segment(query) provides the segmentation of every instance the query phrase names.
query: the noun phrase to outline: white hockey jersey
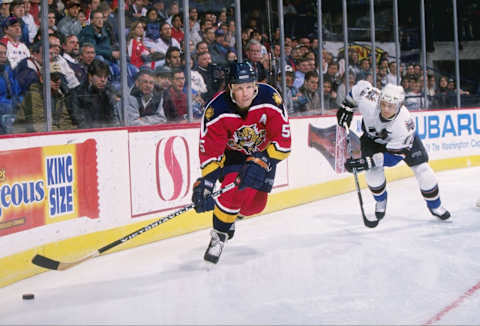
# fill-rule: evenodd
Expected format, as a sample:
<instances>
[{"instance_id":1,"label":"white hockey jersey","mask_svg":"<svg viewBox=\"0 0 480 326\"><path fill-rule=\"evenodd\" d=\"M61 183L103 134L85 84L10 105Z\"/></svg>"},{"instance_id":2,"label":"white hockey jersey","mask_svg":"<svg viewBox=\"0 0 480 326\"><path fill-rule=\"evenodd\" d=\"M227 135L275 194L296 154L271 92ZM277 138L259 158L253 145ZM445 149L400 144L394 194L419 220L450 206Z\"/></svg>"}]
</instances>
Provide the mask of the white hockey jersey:
<instances>
[{"instance_id":1,"label":"white hockey jersey","mask_svg":"<svg viewBox=\"0 0 480 326\"><path fill-rule=\"evenodd\" d=\"M362 80L353 86L351 93L352 98L356 101L357 105L356 109L362 114L365 131L369 137L379 144L384 144L389 152L396 153L401 153L411 148L415 133L415 123L407 108L402 105L396 118L392 120L385 120L381 118L379 102L381 91L373 86L367 81Z\"/></svg>"}]
</instances>

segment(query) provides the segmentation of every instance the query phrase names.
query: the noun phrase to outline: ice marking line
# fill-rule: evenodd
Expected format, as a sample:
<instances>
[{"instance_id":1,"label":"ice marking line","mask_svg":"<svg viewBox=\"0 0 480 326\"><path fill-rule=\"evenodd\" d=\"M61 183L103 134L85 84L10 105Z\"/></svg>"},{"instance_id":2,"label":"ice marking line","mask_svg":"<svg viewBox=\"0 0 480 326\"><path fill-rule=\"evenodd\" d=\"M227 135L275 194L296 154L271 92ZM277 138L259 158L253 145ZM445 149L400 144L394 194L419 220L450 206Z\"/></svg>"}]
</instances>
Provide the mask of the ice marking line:
<instances>
[{"instance_id":1,"label":"ice marking line","mask_svg":"<svg viewBox=\"0 0 480 326\"><path fill-rule=\"evenodd\" d=\"M438 313L433 317L423 324L424 325L431 325L436 322L438 321L445 315L449 312L457 307L467 298L473 295L476 291L480 289L480 281L468 290L461 296L449 305L447 306Z\"/></svg>"}]
</instances>

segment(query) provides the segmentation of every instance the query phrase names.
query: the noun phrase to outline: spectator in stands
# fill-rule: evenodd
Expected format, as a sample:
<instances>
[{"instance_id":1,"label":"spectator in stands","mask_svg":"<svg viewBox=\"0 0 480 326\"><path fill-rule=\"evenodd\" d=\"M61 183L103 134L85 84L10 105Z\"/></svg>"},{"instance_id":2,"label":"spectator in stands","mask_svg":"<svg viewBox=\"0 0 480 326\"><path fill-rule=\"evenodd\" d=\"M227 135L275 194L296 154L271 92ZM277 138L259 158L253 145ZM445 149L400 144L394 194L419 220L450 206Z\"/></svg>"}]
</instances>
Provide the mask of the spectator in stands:
<instances>
[{"instance_id":1,"label":"spectator in stands","mask_svg":"<svg viewBox=\"0 0 480 326\"><path fill-rule=\"evenodd\" d=\"M410 110L418 110L424 107L423 98L423 96L421 92L421 86L419 81L417 80L410 80L410 91L405 94L405 106Z\"/></svg>"},{"instance_id":2,"label":"spectator in stands","mask_svg":"<svg viewBox=\"0 0 480 326\"><path fill-rule=\"evenodd\" d=\"M379 87L377 88L382 89L387 83L387 79L388 69L385 65L381 65L378 67L377 76L377 83Z\"/></svg>"},{"instance_id":3,"label":"spectator in stands","mask_svg":"<svg viewBox=\"0 0 480 326\"><path fill-rule=\"evenodd\" d=\"M78 37L72 34L64 38L64 42L62 45L63 53L63 57L68 63L74 72L79 82L83 81L85 77L85 72L81 65L79 61L80 51Z\"/></svg>"},{"instance_id":4,"label":"spectator in stands","mask_svg":"<svg viewBox=\"0 0 480 326\"><path fill-rule=\"evenodd\" d=\"M295 78L293 86L298 89L300 89L304 83L305 74L310 71L312 71L311 67L307 58L300 58L297 63L297 71L295 71Z\"/></svg>"},{"instance_id":5,"label":"spectator in stands","mask_svg":"<svg viewBox=\"0 0 480 326\"><path fill-rule=\"evenodd\" d=\"M171 86L165 91L164 102L164 111L168 121L172 122L173 121L180 122L186 120L187 110L187 96L183 91L185 82L185 78L183 70L173 70L171 77Z\"/></svg>"},{"instance_id":6,"label":"spectator in stands","mask_svg":"<svg viewBox=\"0 0 480 326\"><path fill-rule=\"evenodd\" d=\"M202 39L202 37L200 34L200 28L198 24L198 30L196 27L198 23L198 22L195 21L194 17L190 16L189 15L189 19L190 37L191 41L195 44L194 45L198 44Z\"/></svg>"},{"instance_id":7,"label":"spectator in stands","mask_svg":"<svg viewBox=\"0 0 480 326\"><path fill-rule=\"evenodd\" d=\"M178 2L174 0L175 1L170 2L170 4L167 10L167 14L168 16L167 21L170 25L171 27L172 23L172 20L174 15L176 15L180 13Z\"/></svg>"},{"instance_id":8,"label":"spectator in stands","mask_svg":"<svg viewBox=\"0 0 480 326\"><path fill-rule=\"evenodd\" d=\"M164 113L163 104L163 96L155 91L155 77L154 73L151 69L145 68L138 73L135 85L130 92L128 99L128 119L127 121L129 125L151 125L163 123L167 121Z\"/></svg>"},{"instance_id":9,"label":"spectator in stands","mask_svg":"<svg viewBox=\"0 0 480 326\"><path fill-rule=\"evenodd\" d=\"M436 84L436 80L434 75L433 74L429 74L428 76L427 85L427 96L431 98L436 95L436 88L437 88Z\"/></svg>"},{"instance_id":10,"label":"spectator in stands","mask_svg":"<svg viewBox=\"0 0 480 326\"><path fill-rule=\"evenodd\" d=\"M414 79L416 80L415 68L414 64L408 64L407 66L406 77L409 79Z\"/></svg>"},{"instance_id":11,"label":"spectator in stands","mask_svg":"<svg viewBox=\"0 0 480 326\"><path fill-rule=\"evenodd\" d=\"M34 43L34 39L38 31L39 27L36 23L34 18L30 11L31 9L31 4L30 0L25 0L24 3L24 12L25 12L22 18L24 22L27 26L29 38L28 40L30 45Z\"/></svg>"},{"instance_id":12,"label":"spectator in stands","mask_svg":"<svg viewBox=\"0 0 480 326\"><path fill-rule=\"evenodd\" d=\"M119 125L119 98L112 90L108 82L108 78L110 73L108 64L96 58L90 65L88 69L88 79L73 92L72 101L72 112L74 120L80 129L89 128L101 128Z\"/></svg>"},{"instance_id":13,"label":"spectator in stands","mask_svg":"<svg viewBox=\"0 0 480 326\"><path fill-rule=\"evenodd\" d=\"M324 98L324 112L325 114L327 110L336 109L338 108L336 101L336 96L337 96L336 92L332 89L332 85L330 81L326 80L323 82Z\"/></svg>"},{"instance_id":14,"label":"spectator in stands","mask_svg":"<svg viewBox=\"0 0 480 326\"><path fill-rule=\"evenodd\" d=\"M47 21L48 27L48 33L49 35L59 31L58 30L56 24L56 14L54 10L49 9L48 16L48 23ZM40 27L37 31L36 35L34 38L33 44L41 40L41 29Z\"/></svg>"},{"instance_id":15,"label":"spectator in stands","mask_svg":"<svg viewBox=\"0 0 480 326\"><path fill-rule=\"evenodd\" d=\"M171 85L171 71L168 67L164 66L160 66L156 68L154 72L155 76L155 92L163 97L164 91L170 87Z\"/></svg>"},{"instance_id":16,"label":"spectator in stands","mask_svg":"<svg viewBox=\"0 0 480 326\"><path fill-rule=\"evenodd\" d=\"M410 86L409 79L406 77L404 77L401 81L401 85L404 89L405 93L409 91L410 90Z\"/></svg>"},{"instance_id":17,"label":"spectator in stands","mask_svg":"<svg viewBox=\"0 0 480 326\"><path fill-rule=\"evenodd\" d=\"M46 123L47 119L44 106L43 83L43 77L41 69L42 65L42 46L39 41L32 46L32 56L21 61L15 70L16 75L23 92L25 92L24 99L17 114L17 120L15 123L14 128L17 133L46 131ZM65 83L65 78L61 71L61 66L53 60L59 51L53 46L50 51L50 66L51 75L50 80L52 111L52 126L53 130L65 130L74 128L72 118L66 107L66 98L68 89Z\"/></svg>"},{"instance_id":18,"label":"spectator in stands","mask_svg":"<svg viewBox=\"0 0 480 326\"><path fill-rule=\"evenodd\" d=\"M370 58L366 57L367 58L363 58L360 62L360 67L359 72L357 75L357 79L360 80L366 80L367 75L372 73L371 71L370 62Z\"/></svg>"},{"instance_id":19,"label":"spectator in stands","mask_svg":"<svg viewBox=\"0 0 480 326\"><path fill-rule=\"evenodd\" d=\"M179 14L175 14L172 18L171 32L172 38L176 39L180 44L182 43L184 38L183 25L182 16Z\"/></svg>"},{"instance_id":20,"label":"spectator in stands","mask_svg":"<svg viewBox=\"0 0 480 326\"><path fill-rule=\"evenodd\" d=\"M13 133L13 125L18 107L22 100L20 87L17 81L14 77L14 75L7 57L7 47L2 43L0 43L0 134Z\"/></svg>"},{"instance_id":21,"label":"spectator in stands","mask_svg":"<svg viewBox=\"0 0 480 326\"><path fill-rule=\"evenodd\" d=\"M75 88L80 85L80 83L76 76L75 72L71 67L68 62L64 57L60 55L61 49L61 44L60 39L54 34L49 36L50 58L50 67L59 66L55 69L62 74L63 81L64 81L67 88L61 89L66 97L69 91Z\"/></svg>"},{"instance_id":22,"label":"spectator in stands","mask_svg":"<svg viewBox=\"0 0 480 326\"><path fill-rule=\"evenodd\" d=\"M176 39L172 38L171 31L171 26L167 22L163 22L160 26L160 36L158 39L150 38L155 36L151 34L149 37L145 37L144 42L145 46L149 48L151 53L158 52L165 55L169 47L175 47L180 48L180 44ZM161 64L164 62L160 63Z\"/></svg>"},{"instance_id":23,"label":"spectator in stands","mask_svg":"<svg viewBox=\"0 0 480 326\"><path fill-rule=\"evenodd\" d=\"M346 87L345 85L346 75L343 75L342 82L338 87L336 91L336 100L337 106L339 106L340 107L346 96ZM352 89L355 84L356 77L355 74L351 73L349 75L349 90L353 90Z\"/></svg>"},{"instance_id":24,"label":"spectator in stands","mask_svg":"<svg viewBox=\"0 0 480 326\"><path fill-rule=\"evenodd\" d=\"M163 0L153 0L152 3L152 7L155 8L158 14L161 21L165 21L168 17L165 11L165 1Z\"/></svg>"},{"instance_id":25,"label":"spectator in stands","mask_svg":"<svg viewBox=\"0 0 480 326\"><path fill-rule=\"evenodd\" d=\"M20 25L21 31L20 41L26 45L27 47L30 46L29 36L29 32L28 27L23 20L23 16L25 15L25 11L24 0L15 0L11 3L10 8L11 16L16 18Z\"/></svg>"},{"instance_id":26,"label":"spectator in stands","mask_svg":"<svg viewBox=\"0 0 480 326\"><path fill-rule=\"evenodd\" d=\"M208 102L218 90L217 86L213 79L214 79L212 67L211 63L212 63L211 57L209 52L198 52L196 55L196 67L194 70L198 71L201 75L207 87L207 92L202 95L203 100Z\"/></svg>"},{"instance_id":27,"label":"spectator in stands","mask_svg":"<svg viewBox=\"0 0 480 326\"><path fill-rule=\"evenodd\" d=\"M286 93L283 97L284 97L284 102L289 114L294 114L295 112L295 105L296 101L298 98L298 90L293 86L294 78L294 72L292 67L287 65L285 68ZM279 73L278 76L278 84L281 85L281 73Z\"/></svg>"},{"instance_id":28,"label":"spectator in stands","mask_svg":"<svg viewBox=\"0 0 480 326\"><path fill-rule=\"evenodd\" d=\"M183 67L182 68L181 52L179 48L175 47L169 47L167 51L165 59L165 66L169 67L172 71L175 69L182 69Z\"/></svg>"},{"instance_id":29,"label":"spectator in stands","mask_svg":"<svg viewBox=\"0 0 480 326\"><path fill-rule=\"evenodd\" d=\"M147 15L147 8L145 8L143 0L133 0L132 3L129 8L127 16L129 19L130 23L132 23L139 20L139 18L144 17Z\"/></svg>"},{"instance_id":30,"label":"spectator in stands","mask_svg":"<svg viewBox=\"0 0 480 326\"><path fill-rule=\"evenodd\" d=\"M252 39L246 44L246 56L247 60L251 63L257 75L257 82L265 82L267 78L268 74L267 70L266 70L262 60L263 60L262 52L261 47L262 49L262 45L258 40Z\"/></svg>"},{"instance_id":31,"label":"spectator in stands","mask_svg":"<svg viewBox=\"0 0 480 326\"><path fill-rule=\"evenodd\" d=\"M80 1L76 0L71 0L66 4L67 11L66 9L66 14L58 23L57 27L59 32L63 34L63 36L74 35L78 36L82 30L82 25L78 18L78 14L80 10Z\"/></svg>"},{"instance_id":32,"label":"spectator in stands","mask_svg":"<svg viewBox=\"0 0 480 326\"><path fill-rule=\"evenodd\" d=\"M209 52L208 45L208 43L204 41L201 41L197 43L195 47L195 55L199 53L208 52Z\"/></svg>"},{"instance_id":33,"label":"spectator in stands","mask_svg":"<svg viewBox=\"0 0 480 326\"><path fill-rule=\"evenodd\" d=\"M119 28L117 16L112 10L109 2L105 1L103 1L98 5L98 10L102 12L104 16L104 27L111 40L111 45L116 45L118 42L119 36L118 32Z\"/></svg>"},{"instance_id":34,"label":"spectator in stands","mask_svg":"<svg viewBox=\"0 0 480 326\"><path fill-rule=\"evenodd\" d=\"M146 20L145 33L145 37L147 37L151 39L158 39L160 36L160 21L158 13L156 9L152 7L147 11Z\"/></svg>"},{"instance_id":35,"label":"spectator in stands","mask_svg":"<svg viewBox=\"0 0 480 326\"><path fill-rule=\"evenodd\" d=\"M4 1L2 0L0 4L0 26L3 26L4 22L10 15L10 7L11 1ZM0 31L0 36L3 37L4 35L3 28L1 32Z\"/></svg>"},{"instance_id":36,"label":"spectator in stands","mask_svg":"<svg viewBox=\"0 0 480 326\"><path fill-rule=\"evenodd\" d=\"M21 28L21 24L19 20L14 16L9 16L3 23L3 29L5 36L0 39L0 42L6 45L7 49L7 56L11 66L13 70L21 60L30 56L30 52L26 44L22 43L20 40L22 32Z\"/></svg>"},{"instance_id":37,"label":"spectator in stands","mask_svg":"<svg viewBox=\"0 0 480 326\"><path fill-rule=\"evenodd\" d=\"M230 49L226 56L227 62L230 63L237 61L237 59L238 59L235 51L231 50Z\"/></svg>"},{"instance_id":38,"label":"spectator in stands","mask_svg":"<svg viewBox=\"0 0 480 326\"><path fill-rule=\"evenodd\" d=\"M147 61L151 61L149 55L150 57L150 51L145 45L143 41L144 29L144 24L139 20L132 22L127 39L127 53L130 60L130 63L139 68L144 65Z\"/></svg>"},{"instance_id":39,"label":"spectator in stands","mask_svg":"<svg viewBox=\"0 0 480 326\"><path fill-rule=\"evenodd\" d=\"M210 54L213 62L223 66L227 64L227 57L226 59L227 54L230 49L224 46L224 42L225 32L221 29L217 29L215 32L215 41L210 44L209 49Z\"/></svg>"},{"instance_id":40,"label":"spectator in stands","mask_svg":"<svg viewBox=\"0 0 480 326\"><path fill-rule=\"evenodd\" d=\"M387 83L390 83L394 85L397 85L397 80L396 73L397 65L396 61L392 61L389 63L388 72L386 78Z\"/></svg>"},{"instance_id":41,"label":"spectator in stands","mask_svg":"<svg viewBox=\"0 0 480 326\"><path fill-rule=\"evenodd\" d=\"M338 93L337 89L341 81L341 77L338 73L338 63L336 62L332 62L328 64L327 72L324 76L324 80L329 80L332 84L332 89Z\"/></svg>"},{"instance_id":42,"label":"spectator in stands","mask_svg":"<svg viewBox=\"0 0 480 326\"><path fill-rule=\"evenodd\" d=\"M204 33L202 34L203 38L203 41L205 41L210 49L211 44L213 44L215 40L215 33L216 29L213 27L208 27L210 28L206 28Z\"/></svg>"},{"instance_id":43,"label":"spectator in stands","mask_svg":"<svg viewBox=\"0 0 480 326\"><path fill-rule=\"evenodd\" d=\"M92 13L92 17L91 24L84 27L79 36L80 44L89 43L93 44L95 48L96 55L101 59L111 61L119 58L117 57L112 57L112 46L111 39L109 35L104 27L104 19L103 12L97 10Z\"/></svg>"},{"instance_id":44,"label":"spectator in stands","mask_svg":"<svg viewBox=\"0 0 480 326\"><path fill-rule=\"evenodd\" d=\"M301 112L305 114L323 113L321 109L321 102L319 90L319 79L317 71L310 71L305 74L304 84L300 87L299 92L300 93L295 103L294 101L295 111L297 112Z\"/></svg>"}]
</instances>

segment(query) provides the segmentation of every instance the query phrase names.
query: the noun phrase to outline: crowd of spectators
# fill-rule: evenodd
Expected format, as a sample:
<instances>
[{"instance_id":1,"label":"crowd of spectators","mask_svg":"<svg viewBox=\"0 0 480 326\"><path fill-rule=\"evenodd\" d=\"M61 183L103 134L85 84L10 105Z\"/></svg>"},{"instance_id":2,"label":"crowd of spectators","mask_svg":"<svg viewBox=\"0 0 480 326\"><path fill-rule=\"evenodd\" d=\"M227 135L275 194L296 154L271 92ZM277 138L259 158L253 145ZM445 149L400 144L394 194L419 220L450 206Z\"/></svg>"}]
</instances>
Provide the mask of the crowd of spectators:
<instances>
[{"instance_id":1,"label":"crowd of spectators","mask_svg":"<svg viewBox=\"0 0 480 326\"><path fill-rule=\"evenodd\" d=\"M149 125L162 123L187 121L186 68L183 15L176 0L127 0L125 15L127 30L118 31L118 4L116 0L49 0L48 20L50 80L53 130L118 126L124 121L129 125ZM257 73L257 79L281 89L281 67L285 67L287 88L284 97L290 115L333 114L345 96L345 70L349 69L349 87L362 78L373 83L372 66L376 71L378 88L389 82L397 83L395 72L398 62L385 53L373 65L369 56L363 58L354 50L347 51L350 65L346 69L343 55L322 50L323 58L322 68L318 66L318 38L305 36L285 38L285 63L280 60L280 32L278 28L273 31L272 40L267 39L264 18L259 10L246 14L240 40L244 50L242 57L251 62ZM43 96L42 57L42 34L40 28L40 0L0 0L0 133L16 133L46 131L46 113ZM189 10L190 49L192 54L190 67L193 115L195 119L200 118L204 107L216 92L224 88L227 63L237 60L234 7L223 8L216 12L206 11L201 12L193 5ZM452 106L456 89L450 78L428 74L428 103L423 103L423 74L421 65L401 63L401 82L407 93L406 105L409 109ZM127 62L128 95L121 94L119 33L125 33L127 42ZM125 96L128 107L126 117L120 107L121 96ZM285 10L293 11L292 3L287 1ZM323 85L319 85L321 74L323 75ZM322 107L322 90L324 103Z\"/></svg>"}]
</instances>

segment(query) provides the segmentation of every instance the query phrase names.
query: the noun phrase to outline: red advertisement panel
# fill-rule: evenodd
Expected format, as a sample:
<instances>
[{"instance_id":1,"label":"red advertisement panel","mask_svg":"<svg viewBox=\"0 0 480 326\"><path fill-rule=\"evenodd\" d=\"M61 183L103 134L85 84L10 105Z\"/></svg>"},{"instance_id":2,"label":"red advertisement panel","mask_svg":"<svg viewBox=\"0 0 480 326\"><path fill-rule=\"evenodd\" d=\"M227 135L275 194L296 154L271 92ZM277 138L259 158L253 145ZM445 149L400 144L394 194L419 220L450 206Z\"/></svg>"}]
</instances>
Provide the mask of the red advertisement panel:
<instances>
[{"instance_id":1,"label":"red advertisement panel","mask_svg":"<svg viewBox=\"0 0 480 326\"><path fill-rule=\"evenodd\" d=\"M0 151L0 236L17 232L48 224L80 217L99 218L96 141L92 138L82 143L21 149L16 150Z\"/></svg>"}]
</instances>

